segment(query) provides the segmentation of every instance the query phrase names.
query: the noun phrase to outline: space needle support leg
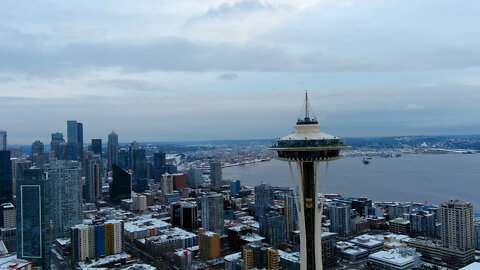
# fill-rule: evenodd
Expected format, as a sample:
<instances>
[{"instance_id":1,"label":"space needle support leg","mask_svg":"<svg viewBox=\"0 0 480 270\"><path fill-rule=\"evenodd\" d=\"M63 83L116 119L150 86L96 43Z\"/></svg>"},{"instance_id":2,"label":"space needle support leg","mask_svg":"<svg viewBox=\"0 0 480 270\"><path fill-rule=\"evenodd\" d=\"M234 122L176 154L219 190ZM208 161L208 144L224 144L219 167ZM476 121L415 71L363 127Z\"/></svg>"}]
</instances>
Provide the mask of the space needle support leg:
<instances>
[{"instance_id":1,"label":"space needle support leg","mask_svg":"<svg viewBox=\"0 0 480 270\"><path fill-rule=\"evenodd\" d=\"M300 229L299 227L300 233L300 249L301 262L300 270L307 270L307 248L306 227L304 211L305 207L304 202L304 187L302 179L303 179L303 162L298 161L296 162L297 168L297 172L299 185L300 201L301 203L299 208L300 212L299 216Z\"/></svg>"},{"instance_id":2,"label":"space needle support leg","mask_svg":"<svg viewBox=\"0 0 480 270\"><path fill-rule=\"evenodd\" d=\"M316 268L319 269L323 269L322 250L322 243L321 239L322 233L322 224L321 224L323 212L325 197L326 190L326 186L328 171L328 166L329 164L327 160L325 168L325 173L322 186L322 197L320 206L320 210L315 212L317 214L316 215L315 219L317 224L316 229L315 235L316 247ZM318 162L316 165L316 172L317 184L319 184L319 169L320 165ZM318 206L318 197L317 195L316 205Z\"/></svg>"}]
</instances>

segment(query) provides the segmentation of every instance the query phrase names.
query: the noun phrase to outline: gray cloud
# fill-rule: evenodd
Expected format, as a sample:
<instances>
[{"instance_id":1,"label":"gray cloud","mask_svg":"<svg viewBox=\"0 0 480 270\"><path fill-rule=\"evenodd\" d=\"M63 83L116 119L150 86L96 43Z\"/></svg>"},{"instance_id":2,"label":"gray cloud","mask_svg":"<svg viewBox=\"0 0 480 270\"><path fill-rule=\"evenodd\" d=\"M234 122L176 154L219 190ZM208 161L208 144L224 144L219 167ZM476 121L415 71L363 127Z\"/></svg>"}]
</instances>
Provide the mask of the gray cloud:
<instances>
[{"instance_id":1,"label":"gray cloud","mask_svg":"<svg viewBox=\"0 0 480 270\"><path fill-rule=\"evenodd\" d=\"M223 73L218 76L219 79L226 80L234 80L238 78L240 76L236 73Z\"/></svg>"}]
</instances>

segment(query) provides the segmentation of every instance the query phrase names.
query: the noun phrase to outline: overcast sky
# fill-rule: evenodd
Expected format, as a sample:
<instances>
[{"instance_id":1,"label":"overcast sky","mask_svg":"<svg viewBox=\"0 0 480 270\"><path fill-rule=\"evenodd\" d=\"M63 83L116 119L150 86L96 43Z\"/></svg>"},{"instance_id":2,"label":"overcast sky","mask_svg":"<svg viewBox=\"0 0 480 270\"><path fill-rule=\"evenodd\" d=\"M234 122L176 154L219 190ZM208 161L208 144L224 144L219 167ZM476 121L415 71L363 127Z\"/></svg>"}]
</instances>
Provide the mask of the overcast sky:
<instances>
[{"instance_id":1,"label":"overcast sky","mask_svg":"<svg viewBox=\"0 0 480 270\"><path fill-rule=\"evenodd\" d=\"M48 144L51 132L63 132L66 138L66 120L83 121L86 143L92 138L106 138L110 130L116 130L121 142L267 138L276 138L290 133L300 111L305 88L309 90L312 107L327 133L342 136L380 136L422 134L480 134L480 1L336 0L217 1L212 0L172 1L105 1L20 1L0 0L0 129L7 130L10 144L28 144L37 138Z\"/></svg>"}]
</instances>

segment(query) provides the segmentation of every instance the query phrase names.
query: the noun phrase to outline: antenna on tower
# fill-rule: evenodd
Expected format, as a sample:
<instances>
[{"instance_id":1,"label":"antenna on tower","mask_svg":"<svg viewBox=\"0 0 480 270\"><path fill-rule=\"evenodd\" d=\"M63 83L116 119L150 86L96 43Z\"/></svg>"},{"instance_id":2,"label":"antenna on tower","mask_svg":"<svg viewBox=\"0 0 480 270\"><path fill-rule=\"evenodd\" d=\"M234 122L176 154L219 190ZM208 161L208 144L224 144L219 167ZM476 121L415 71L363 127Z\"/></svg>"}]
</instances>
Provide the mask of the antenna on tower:
<instances>
[{"instance_id":1,"label":"antenna on tower","mask_svg":"<svg viewBox=\"0 0 480 270\"><path fill-rule=\"evenodd\" d=\"M298 118L297 119L297 125L314 124L318 124L318 122L316 118L313 113L312 109L310 107L308 96L308 90L305 90L305 97L304 104L303 104L301 112ZM312 114L312 117L309 115Z\"/></svg>"}]
</instances>

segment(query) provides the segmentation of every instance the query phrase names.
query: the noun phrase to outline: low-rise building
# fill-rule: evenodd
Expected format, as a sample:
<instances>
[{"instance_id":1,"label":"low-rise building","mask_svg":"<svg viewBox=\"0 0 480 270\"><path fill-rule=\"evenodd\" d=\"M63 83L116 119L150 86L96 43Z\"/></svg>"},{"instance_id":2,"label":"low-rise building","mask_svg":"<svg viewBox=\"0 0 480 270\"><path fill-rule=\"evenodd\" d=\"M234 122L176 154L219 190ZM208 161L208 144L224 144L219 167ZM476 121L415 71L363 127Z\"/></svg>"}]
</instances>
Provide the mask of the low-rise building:
<instances>
[{"instance_id":1,"label":"low-rise building","mask_svg":"<svg viewBox=\"0 0 480 270\"><path fill-rule=\"evenodd\" d=\"M382 241L378 241L375 236L365 234L354 238L351 240L349 240L349 242L354 244L364 249L365 249L371 254L376 252L382 250L384 245Z\"/></svg>"},{"instance_id":2,"label":"low-rise building","mask_svg":"<svg viewBox=\"0 0 480 270\"><path fill-rule=\"evenodd\" d=\"M380 251L370 255L369 254L367 268L374 270L376 269L381 270L405 270L414 268L420 266L420 259L421 255L414 250L416 249L405 249L402 248L385 251Z\"/></svg>"}]
</instances>

